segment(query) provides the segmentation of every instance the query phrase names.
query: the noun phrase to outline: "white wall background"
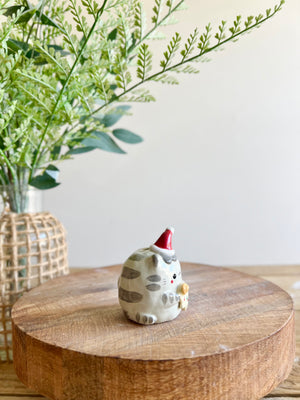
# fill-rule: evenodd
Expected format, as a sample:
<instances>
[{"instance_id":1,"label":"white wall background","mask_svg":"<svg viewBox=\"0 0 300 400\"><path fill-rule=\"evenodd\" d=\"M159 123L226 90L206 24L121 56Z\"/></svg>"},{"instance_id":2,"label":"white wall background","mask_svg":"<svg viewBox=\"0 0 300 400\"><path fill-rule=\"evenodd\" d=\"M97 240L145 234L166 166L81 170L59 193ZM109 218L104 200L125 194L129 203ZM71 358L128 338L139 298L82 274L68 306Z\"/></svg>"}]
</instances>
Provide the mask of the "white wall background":
<instances>
[{"instance_id":1,"label":"white wall background","mask_svg":"<svg viewBox=\"0 0 300 400\"><path fill-rule=\"evenodd\" d=\"M62 186L45 194L45 207L63 222L68 232L70 266L100 266L123 262L132 251L154 242L167 225L174 225L176 229L173 243L178 256L182 260L222 265L254 264L299 263L300 259L300 37L300 0L288 0L283 10L260 28L245 36L236 43L227 45L223 52L213 53L210 63L200 64L201 73L194 76L180 76L181 86L150 85L157 103L133 105L132 116L124 117L118 125L140 134L145 139L142 144L126 147L127 156L97 151L83 155L60 165ZM214 0L208 1L188 0L189 10L179 14L182 22L171 29L189 32L197 26L201 28L209 21L216 27L221 19L233 20L238 13L244 16L258 13L276 4L273 0L226 0Z\"/></svg>"}]
</instances>

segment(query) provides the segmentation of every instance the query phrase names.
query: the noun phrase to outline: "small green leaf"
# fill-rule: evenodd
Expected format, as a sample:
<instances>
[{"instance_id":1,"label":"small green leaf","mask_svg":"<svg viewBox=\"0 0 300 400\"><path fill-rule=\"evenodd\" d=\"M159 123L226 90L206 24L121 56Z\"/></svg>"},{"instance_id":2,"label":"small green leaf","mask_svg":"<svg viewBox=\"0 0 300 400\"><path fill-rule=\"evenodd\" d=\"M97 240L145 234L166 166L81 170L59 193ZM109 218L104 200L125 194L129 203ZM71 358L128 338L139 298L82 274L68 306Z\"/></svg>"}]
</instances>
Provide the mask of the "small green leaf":
<instances>
[{"instance_id":1,"label":"small green leaf","mask_svg":"<svg viewBox=\"0 0 300 400\"><path fill-rule=\"evenodd\" d=\"M30 185L39 189L44 190L50 189L58 186L59 184L47 174L43 174L35 177L30 181Z\"/></svg>"},{"instance_id":2,"label":"small green leaf","mask_svg":"<svg viewBox=\"0 0 300 400\"><path fill-rule=\"evenodd\" d=\"M24 6L17 5L15 6L11 6L6 8L6 10L3 14L3 15L9 17L7 16L11 16L17 13L17 11L22 10L20 9L24 9ZM26 8L25 9L26 11Z\"/></svg>"},{"instance_id":3,"label":"small green leaf","mask_svg":"<svg viewBox=\"0 0 300 400\"><path fill-rule=\"evenodd\" d=\"M124 105L125 106L118 106L115 110L114 112L109 113L105 115L98 115L100 116L95 115L94 118L101 121L101 122L105 127L109 127L113 125L119 121L126 111L127 111L132 107L128 106Z\"/></svg>"},{"instance_id":4,"label":"small green leaf","mask_svg":"<svg viewBox=\"0 0 300 400\"><path fill-rule=\"evenodd\" d=\"M91 147L91 146L89 147L79 147L70 149L66 154L67 155L74 155L81 154L92 151L96 149L96 147Z\"/></svg>"},{"instance_id":5,"label":"small green leaf","mask_svg":"<svg viewBox=\"0 0 300 400\"><path fill-rule=\"evenodd\" d=\"M70 54L68 51L67 51L62 47L58 45L54 44L51 44L46 46L51 49L52 48L56 51L54 52L59 52L61 56L66 56Z\"/></svg>"},{"instance_id":6,"label":"small green leaf","mask_svg":"<svg viewBox=\"0 0 300 400\"><path fill-rule=\"evenodd\" d=\"M137 40L134 35L134 32L131 37L132 44L131 45L128 49L129 54L135 47Z\"/></svg>"},{"instance_id":7,"label":"small green leaf","mask_svg":"<svg viewBox=\"0 0 300 400\"><path fill-rule=\"evenodd\" d=\"M36 11L36 9L28 9L28 10L21 14L17 21L15 22L18 24L22 23L26 23L35 15Z\"/></svg>"},{"instance_id":8,"label":"small green leaf","mask_svg":"<svg viewBox=\"0 0 300 400\"><path fill-rule=\"evenodd\" d=\"M16 24L28 22L33 16L36 12L36 9L34 8L29 8L22 6L21 6L15 5L17 6L12 6L7 8L4 14L6 16L11 16L16 14L19 10L23 10L23 11L19 16L16 22L15 21Z\"/></svg>"},{"instance_id":9,"label":"small green leaf","mask_svg":"<svg viewBox=\"0 0 300 400\"><path fill-rule=\"evenodd\" d=\"M126 143L133 144L139 143L143 141L143 139L138 135L128 130L122 129L116 129L111 133L118 139Z\"/></svg>"},{"instance_id":10,"label":"small green leaf","mask_svg":"<svg viewBox=\"0 0 300 400\"><path fill-rule=\"evenodd\" d=\"M44 57L42 53L34 49L31 49L25 54L27 58L34 58L35 60L35 64L38 65L43 65L48 64L48 60ZM59 52L62 57L69 55L70 53L64 50L61 46L53 44L52 46L51 44L46 47L51 48L52 48L56 51L54 52Z\"/></svg>"},{"instance_id":11,"label":"small green leaf","mask_svg":"<svg viewBox=\"0 0 300 400\"><path fill-rule=\"evenodd\" d=\"M26 52L25 56L28 58L37 58L41 56L41 53L33 49L31 49L27 52Z\"/></svg>"},{"instance_id":12,"label":"small green leaf","mask_svg":"<svg viewBox=\"0 0 300 400\"><path fill-rule=\"evenodd\" d=\"M20 15L15 23L18 24L27 22L32 18L36 11L36 8L32 8L26 7L20 5L16 5L7 8L4 14L6 16L11 16L16 14L19 10L23 10L23 11Z\"/></svg>"},{"instance_id":13,"label":"small green leaf","mask_svg":"<svg viewBox=\"0 0 300 400\"><path fill-rule=\"evenodd\" d=\"M53 165L49 165L44 171L43 174L36 176L28 183L32 186L42 190L50 189L58 186L60 183L57 182L57 177L58 179L59 172L58 168Z\"/></svg>"},{"instance_id":14,"label":"small green leaf","mask_svg":"<svg viewBox=\"0 0 300 400\"><path fill-rule=\"evenodd\" d=\"M40 18L41 23L44 25L46 25L54 27L58 29L63 32L64 30L52 19L43 13L41 15L40 11L36 11L36 13Z\"/></svg>"},{"instance_id":15,"label":"small green leaf","mask_svg":"<svg viewBox=\"0 0 300 400\"><path fill-rule=\"evenodd\" d=\"M101 122L105 125L103 126L109 127L113 125L117 122L119 121L122 116L121 114L117 114L113 113L114 114L108 114L101 118Z\"/></svg>"},{"instance_id":16,"label":"small green leaf","mask_svg":"<svg viewBox=\"0 0 300 400\"><path fill-rule=\"evenodd\" d=\"M125 154L125 150L124 152L117 144L107 133L98 131L94 131L93 134L97 137L93 137L87 138L82 141L82 145L86 147L91 147L101 149L105 151L117 153L121 154Z\"/></svg>"},{"instance_id":17,"label":"small green leaf","mask_svg":"<svg viewBox=\"0 0 300 400\"><path fill-rule=\"evenodd\" d=\"M27 43L13 39L8 39L7 44L8 48L14 52L19 52L17 51L22 50L22 52L26 53L30 47Z\"/></svg>"},{"instance_id":18,"label":"small green leaf","mask_svg":"<svg viewBox=\"0 0 300 400\"><path fill-rule=\"evenodd\" d=\"M52 158L52 159L57 160L59 157L61 150L61 146L57 146L59 145L55 146L51 152Z\"/></svg>"},{"instance_id":19,"label":"small green leaf","mask_svg":"<svg viewBox=\"0 0 300 400\"><path fill-rule=\"evenodd\" d=\"M117 28L116 28L112 30L109 34L107 38L109 38L107 39L113 41L115 40L117 36L118 30Z\"/></svg>"},{"instance_id":20,"label":"small green leaf","mask_svg":"<svg viewBox=\"0 0 300 400\"><path fill-rule=\"evenodd\" d=\"M59 176L59 169L55 166L50 164L46 169L45 172L46 174L56 181L57 181L57 180Z\"/></svg>"}]
</instances>

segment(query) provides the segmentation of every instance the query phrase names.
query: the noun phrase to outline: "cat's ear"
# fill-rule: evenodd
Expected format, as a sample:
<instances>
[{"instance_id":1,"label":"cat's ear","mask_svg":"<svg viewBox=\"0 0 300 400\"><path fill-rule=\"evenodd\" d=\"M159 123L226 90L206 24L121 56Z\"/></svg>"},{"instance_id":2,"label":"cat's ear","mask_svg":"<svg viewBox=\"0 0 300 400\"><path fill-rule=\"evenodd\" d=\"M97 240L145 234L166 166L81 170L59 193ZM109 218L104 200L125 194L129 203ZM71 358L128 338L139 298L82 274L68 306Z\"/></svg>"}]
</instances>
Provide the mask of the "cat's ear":
<instances>
[{"instance_id":1,"label":"cat's ear","mask_svg":"<svg viewBox=\"0 0 300 400\"><path fill-rule=\"evenodd\" d=\"M159 259L157 254L153 254L152 256L152 260L154 267L157 267L159 262Z\"/></svg>"}]
</instances>

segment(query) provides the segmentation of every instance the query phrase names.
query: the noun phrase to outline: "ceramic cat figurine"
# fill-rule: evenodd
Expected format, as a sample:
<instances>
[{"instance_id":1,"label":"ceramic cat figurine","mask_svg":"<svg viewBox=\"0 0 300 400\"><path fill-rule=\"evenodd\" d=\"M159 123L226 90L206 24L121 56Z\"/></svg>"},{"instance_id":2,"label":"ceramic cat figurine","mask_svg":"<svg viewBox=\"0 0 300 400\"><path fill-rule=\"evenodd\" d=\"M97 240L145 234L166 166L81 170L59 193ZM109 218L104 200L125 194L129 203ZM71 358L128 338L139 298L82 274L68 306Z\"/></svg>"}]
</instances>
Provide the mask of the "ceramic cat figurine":
<instances>
[{"instance_id":1,"label":"ceramic cat figurine","mask_svg":"<svg viewBox=\"0 0 300 400\"><path fill-rule=\"evenodd\" d=\"M175 228L169 227L165 231L155 243L149 247L140 249L133 253L126 261L123 266L121 275L118 282L118 288L119 302L127 318L141 324L150 324L159 323L171 320L177 317L182 309L186 311L188 303L188 293L189 287L182 279L180 264L176 257L175 252L172 248L172 236Z\"/></svg>"}]
</instances>

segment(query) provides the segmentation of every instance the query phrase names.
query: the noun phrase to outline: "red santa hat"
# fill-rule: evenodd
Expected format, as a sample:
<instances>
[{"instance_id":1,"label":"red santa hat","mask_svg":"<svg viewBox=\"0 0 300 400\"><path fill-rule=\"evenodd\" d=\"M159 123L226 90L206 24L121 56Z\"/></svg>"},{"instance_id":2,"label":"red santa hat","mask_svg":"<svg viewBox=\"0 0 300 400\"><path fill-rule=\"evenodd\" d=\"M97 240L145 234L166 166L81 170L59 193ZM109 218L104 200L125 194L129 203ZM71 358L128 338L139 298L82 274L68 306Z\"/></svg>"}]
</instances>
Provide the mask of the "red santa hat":
<instances>
[{"instance_id":1,"label":"red santa hat","mask_svg":"<svg viewBox=\"0 0 300 400\"><path fill-rule=\"evenodd\" d=\"M175 250L172 249L172 238L174 231L175 231L173 227L167 227L166 229L158 239L155 243L150 246L150 250L151 250L157 253L168 256L172 256L175 254Z\"/></svg>"}]
</instances>

